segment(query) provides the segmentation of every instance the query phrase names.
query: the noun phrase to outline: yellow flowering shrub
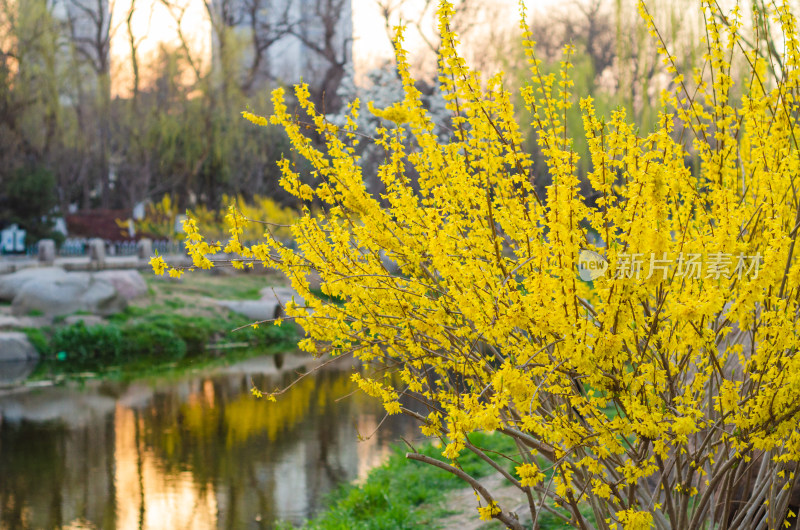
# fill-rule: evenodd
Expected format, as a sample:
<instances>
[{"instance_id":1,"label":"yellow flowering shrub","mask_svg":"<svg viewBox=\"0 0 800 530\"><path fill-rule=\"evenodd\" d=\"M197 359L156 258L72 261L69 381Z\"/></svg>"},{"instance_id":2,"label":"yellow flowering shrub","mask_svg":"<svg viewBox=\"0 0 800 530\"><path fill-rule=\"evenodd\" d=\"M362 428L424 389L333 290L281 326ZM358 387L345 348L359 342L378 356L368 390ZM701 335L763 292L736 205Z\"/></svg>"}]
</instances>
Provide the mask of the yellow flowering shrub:
<instances>
[{"instance_id":1,"label":"yellow flowering shrub","mask_svg":"<svg viewBox=\"0 0 800 530\"><path fill-rule=\"evenodd\" d=\"M233 197L224 194L222 198L223 210L211 209L204 205L199 205L185 213L195 222L205 238L215 240L226 239L230 234L230 230L234 223L239 223L242 229L241 236L244 241L253 241L262 239L265 232L270 231L274 236L284 240L290 239L291 235L289 227L297 218L297 213L290 208L281 205L273 199L258 195L253 196L251 200L247 200L241 195ZM170 239L185 237L185 233L181 233L178 221L181 214L176 202L166 193L160 201L146 205L144 218L138 221L133 221L136 233ZM131 220L117 220L117 225L127 230ZM231 207L239 214L234 218L231 213Z\"/></svg>"},{"instance_id":2,"label":"yellow flowering shrub","mask_svg":"<svg viewBox=\"0 0 800 530\"><path fill-rule=\"evenodd\" d=\"M222 202L226 207L224 212L211 210L201 205L187 212L189 217L196 220L200 230L206 238L220 240L228 237L232 223L241 223L243 241L256 241L264 238L264 233L269 231L277 238L287 240L291 238L290 227L298 217L297 213L290 208L281 205L272 199L258 195L253 196L249 201L242 196L231 197L223 194ZM231 217L231 207L239 213L236 218Z\"/></svg>"},{"instance_id":3,"label":"yellow flowering shrub","mask_svg":"<svg viewBox=\"0 0 800 530\"><path fill-rule=\"evenodd\" d=\"M306 212L291 226L295 249L268 234L259 244L242 248L235 230L226 249L240 253L242 263L258 262L284 271L306 303L285 308L307 333L300 347L314 354L355 355L368 367L358 386L384 402L389 413L401 412L418 419L424 433L442 438L448 465L410 452L409 457L446 468L474 486L484 500L480 514L521 529L517 515L457 467L458 455L471 450L495 466L519 491L534 519L560 505L573 526L624 529L778 528L799 500L792 495L800 451L799 261L796 242L800 228L800 85L800 51L795 20L784 2L770 14L783 32L784 60L781 78L768 82L764 57L738 37L744 26L737 11L718 18L716 5L704 0L708 52L703 66L686 79L674 70L673 90L663 92L658 123L652 132L640 132L621 111L598 117L589 96L580 99L585 130L566 131L565 111L573 105L568 47L558 75L540 71L532 35L524 33L531 77L521 94L531 113L553 182L539 198L529 179L531 165L502 75L484 79L456 53L457 37L448 29L453 7L443 1L438 11L441 36L439 77L452 117L452 138L439 142L419 98L398 30L397 63L406 94L402 104L378 112L397 127L380 129L374 140L386 153L378 174L387 190L381 198L368 194L354 146L361 140L353 119L337 128L315 109L303 84L294 93L325 146L319 149L286 104L282 88L273 93L274 115L249 119L284 126L297 154L310 162L317 187L303 183L289 156L280 163L283 187L299 198L322 204L320 216ZM585 134L591 153L590 185L600 198L590 207L580 194L571 134ZM469 433L492 430L517 442L517 453L497 456L471 444ZM189 240L190 250L201 264L208 249L195 227ZM738 85L730 72L734 57L746 59L752 70ZM325 298L316 297L309 287L311 273L319 274ZM657 43L662 41L644 3L640 10ZM763 32L755 32L746 42L764 48ZM514 461L516 473L505 472L505 458ZM699 158L699 170L686 166L689 157ZM669 66L675 62L662 44L662 56Z\"/></svg>"},{"instance_id":4,"label":"yellow flowering shrub","mask_svg":"<svg viewBox=\"0 0 800 530\"><path fill-rule=\"evenodd\" d=\"M131 222L137 234L147 234L152 237L171 239L176 237L176 221L179 211L176 203L172 199L169 194L164 194L161 200L157 202L148 203L145 208L145 214L143 218L138 220L134 220L130 219L126 220L117 219L115 223L126 233Z\"/></svg>"}]
</instances>

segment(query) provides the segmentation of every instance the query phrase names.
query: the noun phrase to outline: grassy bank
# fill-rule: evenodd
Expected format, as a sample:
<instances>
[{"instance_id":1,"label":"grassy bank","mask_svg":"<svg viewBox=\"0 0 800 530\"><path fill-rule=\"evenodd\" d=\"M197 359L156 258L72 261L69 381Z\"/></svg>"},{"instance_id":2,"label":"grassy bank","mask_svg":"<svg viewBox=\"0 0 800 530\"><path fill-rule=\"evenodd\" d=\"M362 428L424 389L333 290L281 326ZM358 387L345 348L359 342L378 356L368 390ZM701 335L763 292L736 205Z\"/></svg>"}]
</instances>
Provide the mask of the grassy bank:
<instances>
[{"instance_id":1,"label":"grassy bank","mask_svg":"<svg viewBox=\"0 0 800 530\"><path fill-rule=\"evenodd\" d=\"M406 459L404 455L409 450L405 447L397 446L388 460L382 465L370 471L367 480L361 485L346 484L339 487L327 500L328 508L303 527L308 530L337 529L380 530L399 529L436 528L438 520L450 513L442 503L448 491L464 487L465 483L451 474L432 466ZM496 451L515 452L512 442L506 437L475 433L469 437L474 445ZM483 477L495 471L471 453L465 453L458 461L463 470L474 477ZM442 460L441 449L429 443L417 448L420 453ZM513 464L509 463L508 470L513 472ZM285 524L281 528L292 528ZM473 506L473 513L478 516Z\"/></svg>"},{"instance_id":2,"label":"grassy bank","mask_svg":"<svg viewBox=\"0 0 800 530\"><path fill-rule=\"evenodd\" d=\"M51 325L24 330L43 358L34 377L44 378L60 374L87 373L118 376L126 374L158 371L160 366L192 365L205 364L221 357L238 359L254 354L294 349L298 338L297 328L290 323L252 327L249 319L217 306L216 299L258 299L260 289L277 283L275 278L267 275L247 274L228 276L194 273L179 281L157 278L149 274L144 274L148 287L148 294L136 300L124 311L98 323L91 321L66 323L64 317L55 319Z\"/></svg>"},{"instance_id":3,"label":"grassy bank","mask_svg":"<svg viewBox=\"0 0 800 530\"><path fill-rule=\"evenodd\" d=\"M499 521L480 521L477 509L477 501L467 484L449 473L429 465L406 459L407 446L396 446L388 460L382 465L370 471L365 482L361 485L347 484L341 486L326 499L327 508L303 526L303 530L399 530L425 528L463 528L465 520L481 530L505 528ZM497 434L474 433L469 435L470 442L488 454L505 454L513 457L518 449L508 437ZM460 467L468 474L479 479L496 474L495 470L472 453L465 451L458 460ZM574 527L551 513L543 511L537 521L542 530L560 530ZM441 455L442 449L429 442L417 448L419 453L447 462ZM512 496L524 502L523 494L506 483L501 488L510 491ZM581 511L590 522L594 520L590 507L584 504ZM516 477L515 463L506 460L505 469ZM470 490L464 495L453 496L448 502L448 495L455 490ZM288 523L278 524L281 530L293 528ZM551 501L547 504L567 516L567 512L555 508ZM489 487L493 494L503 493ZM546 470L546 462L540 463ZM547 481L551 473L545 473Z\"/></svg>"}]
</instances>

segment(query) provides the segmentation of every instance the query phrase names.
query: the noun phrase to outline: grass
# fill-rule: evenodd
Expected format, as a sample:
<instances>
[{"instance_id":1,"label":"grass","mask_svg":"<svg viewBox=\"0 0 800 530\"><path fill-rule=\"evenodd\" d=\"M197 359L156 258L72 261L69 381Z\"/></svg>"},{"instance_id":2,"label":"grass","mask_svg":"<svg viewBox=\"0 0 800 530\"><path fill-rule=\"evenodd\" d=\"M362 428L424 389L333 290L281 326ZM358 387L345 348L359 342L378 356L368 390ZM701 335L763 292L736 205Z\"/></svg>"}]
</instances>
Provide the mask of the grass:
<instances>
[{"instance_id":1,"label":"grass","mask_svg":"<svg viewBox=\"0 0 800 530\"><path fill-rule=\"evenodd\" d=\"M88 371L101 376L113 374L114 378L120 378L120 372L153 372L162 367L169 370L177 363L184 365L195 365L224 356L231 358L238 352L246 356L258 353L272 353L294 349L299 335L296 328L288 322L280 326L263 326L256 330L248 327L236 333L228 333L231 328L247 323L236 318L212 320L204 317L184 318L174 315L170 317L158 316L121 324L111 323L87 327L82 322L57 328L29 328L24 330L42 358L35 375L40 378Z\"/></svg>"},{"instance_id":2,"label":"grass","mask_svg":"<svg viewBox=\"0 0 800 530\"><path fill-rule=\"evenodd\" d=\"M448 491L469 487L466 483L447 472L426 464L406 459L404 454L409 450L404 446L395 446L389 459L382 465L371 470L362 485L344 484L326 498L327 508L303 526L303 530L382 530L428 528L441 528L442 519L454 513L446 509L443 502ZM470 441L489 455L498 453L513 456L518 449L509 437L498 434L478 433L469 434ZM475 478L484 477L496 471L471 452L464 451L457 461L464 471ZM544 510L540 515L538 522L542 530L560 530L574 527ZM423 454L446 462L441 455L442 449L428 442L416 449ZM480 530L501 529L504 525L494 519L480 526ZM589 504L582 503L581 512L589 522L595 522ZM505 469L515 476L515 463L506 460ZM478 520L475 504L463 508ZM283 522L278 524L279 529L293 528L290 524ZM558 509L563 515L568 516L567 510ZM548 467L543 460L540 464L544 470ZM551 472L547 470L545 480L549 480ZM549 506L553 507L552 501L548 501Z\"/></svg>"},{"instance_id":3,"label":"grass","mask_svg":"<svg viewBox=\"0 0 800 530\"><path fill-rule=\"evenodd\" d=\"M258 273L254 272L248 273L241 273L231 276L220 274L213 274L196 271L183 276L179 282L165 278L157 278L145 272L146 281L153 289L153 296L160 292L171 297L175 295L185 295L207 297L220 299L224 298L235 299L260 299L259 291L269 285L274 285L277 279L276 275Z\"/></svg>"},{"instance_id":4,"label":"grass","mask_svg":"<svg viewBox=\"0 0 800 530\"><path fill-rule=\"evenodd\" d=\"M260 289L277 283L275 279L263 274L242 274L234 276L214 275L196 272L179 281L171 281L145 274L149 294L136 300L122 312L109 317L104 324L88 326L81 322L64 326L64 318L55 320L53 326L24 330L43 360L34 374L35 379L89 372L101 377L126 378L132 374L156 374L160 369L171 371L177 366L191 367L217 363L222 358L237 358L294 349L299 337L298 329L290 322L284 322L282 326L263 325L254 330L249 320L216 305L218 299L258 298Z\"/></svg>"},{"instance_id":5,"label":"grass","mask_svg":"<svg viewBox=\"0 0 800 530\"><path fill-rule=\"evenodd\" d=\"M308 530L337 530L341 529L374 530L435 528L437 520L449 514L441 504L447 491L464 487L465 483L450 473L426 464L408 460L404 457L408 448L396 446L387 462L371 471L363 485L347 484L339 487L327 499L328 508L302 527ZM469 436L473 444L495 451L513 453L516 449L511 440L504 436L475 433ZM495 471L472 453L465 451L458 461L463 470L474 477L483 477ZM417 449L420 453L445 461L441 456L441 448L435 448L431 442ZM292 528L284 523L281 528ZM509 463L509 470L514 466Z\"/></svg>"}]
</instances>

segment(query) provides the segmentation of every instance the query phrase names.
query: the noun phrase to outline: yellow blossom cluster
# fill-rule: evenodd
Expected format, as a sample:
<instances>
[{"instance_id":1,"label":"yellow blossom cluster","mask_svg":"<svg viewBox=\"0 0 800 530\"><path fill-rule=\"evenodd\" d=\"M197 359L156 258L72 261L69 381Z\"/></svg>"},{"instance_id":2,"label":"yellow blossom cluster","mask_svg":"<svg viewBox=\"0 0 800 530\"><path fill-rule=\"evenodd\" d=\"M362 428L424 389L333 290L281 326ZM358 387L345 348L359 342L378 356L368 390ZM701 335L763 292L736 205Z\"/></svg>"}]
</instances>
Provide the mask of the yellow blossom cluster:
<instances>
[{"instance_id":1,"label":"yellow blossom cluster","mask_svg":"<svg viewBox=\"0 0 800 530\"><path fill-rule=\"evenodd\" d=\"M708 54L690 83L675 71L653 131L640 131L621 109L599 117L589 95L580 99L584 131L566 131L566 112L573 103L569 46L559 73L545 74L536 58L533 37L522 24L531 76L520 94L531 115L552 182L541 198L529 179L533 163L501 74L485 80L457 54L457 36L449 28L452 6L444 0L439 6L439 79L451 117L452 138L440 141L412 78L399 29L396 56L405 99L388 109L368 108L387 122L374 139L386 157L377 174L386 189L379 198L368 192L355 150L357 101L344 128L332 125L315 107L304 84L294 88L299 111L290 111L283 88L273 92L273 114L267 118L245 114L253 123L283 126L295 151L281 162L283 188L320 208L315 216L308 207L292 226L293 248L270 234L252 247L242 243L235 211L226 250L283 271L306 302L285 307L307 333L300 346L311 353L354 353L369 369L355 379L363 391L382 400L388 413L402 412L418 419L425 434L441 437L455 474L460 454L470 450L489 462L510 458L516 470L505 477L523 492L534 519L553 502L568 510L571 524L583 528L672 529L779 527L787 515L800 449L800 250L796 246L800 224L800 61L795 20L785 2L768 13L784 32L784 66L778 80L766 79L763 54L746 46L739 11L722 16L715 3L704 1ZM618 273L633 255L652 260L666 256L728 256L732 261L714 274L680 275L680 262L655 275ZM592 158L587 182L598 199L590 205L581 193L571 135L585 134ZM512 438L519 450L499 457L471 444L469 434L481 430ZM610 273L587 282L578 275L580 255L587 250L605 258ZM215 249L189 224L187 245L197 267L210 266L206 256ZM515 515L485 496L480 513L515 528ZM644 3L639 8L668 65L675 65ZM751 74L737 85L730 70L734 53L750 62ZM736 256L758 261L757 269L736 274ZM310 163L313 186L292 162L299 156ZM309 115L317 144L295 116ZM321 279L323 298L309 288L312 272ZM587 506L595 514L593 524L583 514ZM750 41L765 46L758 31Z\"/></svg>"}]
</instances>

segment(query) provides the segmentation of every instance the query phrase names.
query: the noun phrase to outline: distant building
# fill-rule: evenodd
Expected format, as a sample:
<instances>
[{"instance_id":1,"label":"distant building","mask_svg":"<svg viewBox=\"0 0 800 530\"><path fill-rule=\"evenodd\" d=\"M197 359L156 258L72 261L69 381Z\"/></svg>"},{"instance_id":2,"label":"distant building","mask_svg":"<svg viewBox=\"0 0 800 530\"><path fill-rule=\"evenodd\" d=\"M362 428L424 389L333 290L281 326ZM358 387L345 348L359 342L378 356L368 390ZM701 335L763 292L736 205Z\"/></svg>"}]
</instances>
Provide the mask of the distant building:
<instances>
[{"instance_id":1,"label":"distant building","mask_svg":"<svg viewBox=\"0 0 800 530\"><path fill-rule=\"evenodd\" d=\"M233 29L242 50L240 73L243 85L250 93L268 87L276 83L293 84L303 81L317 88L327 81L329 69L334 62L342 65L352 63L352 37L353 33L351 0L216 0L217 17ZM218 64L224 57L218 37L214 34L212 64Z\"/></svg>"},{"instance_id":2,"label":"distant building","mask_svg":"<svg viewBox=\"0 0 800 530\"><path fill-rule=\"evenodd\" d=\"M53 0L53 15L64 23L67 29L66 33L75 52L79 55L82 62L87 62L99 74L108 74L110 70L110 33L111 23L110 0Z\"/></svg>"}]
</instances>

